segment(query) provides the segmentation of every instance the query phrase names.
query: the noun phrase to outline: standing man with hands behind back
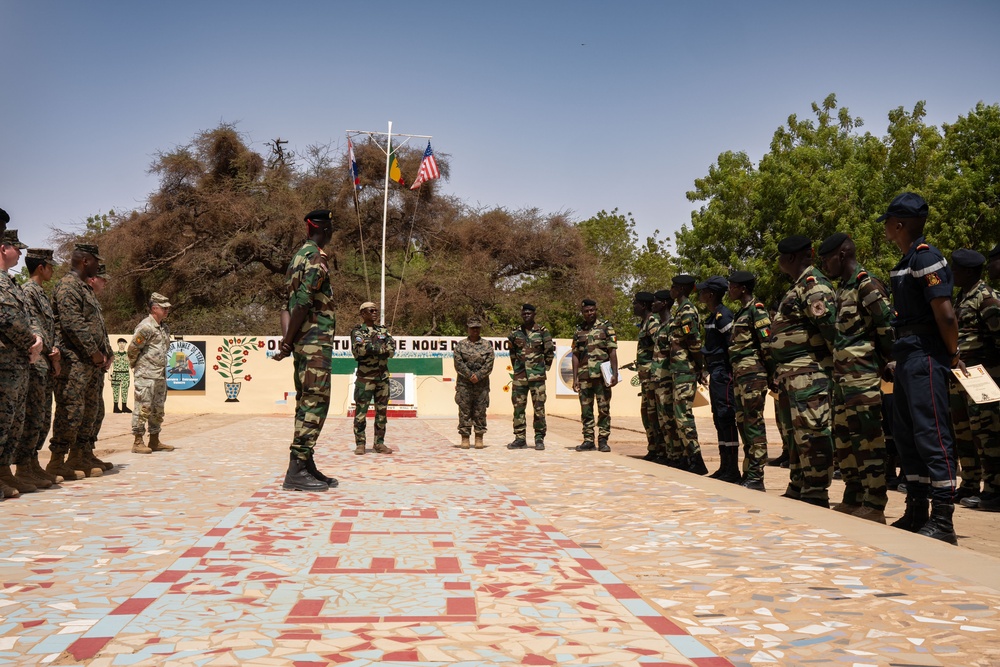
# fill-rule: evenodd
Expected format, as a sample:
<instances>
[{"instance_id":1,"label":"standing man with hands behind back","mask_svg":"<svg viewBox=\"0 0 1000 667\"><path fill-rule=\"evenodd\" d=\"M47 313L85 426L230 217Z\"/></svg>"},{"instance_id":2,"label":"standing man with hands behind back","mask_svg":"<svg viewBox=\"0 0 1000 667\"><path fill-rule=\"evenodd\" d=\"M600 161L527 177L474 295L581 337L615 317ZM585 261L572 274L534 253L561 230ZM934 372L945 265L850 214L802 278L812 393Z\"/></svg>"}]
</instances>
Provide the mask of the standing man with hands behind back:
<instances>
[{"instance_id":1,"label":"standing man with hands behind back","mask_svg":"<svg viewBox=\"0 0 1000 667\"><path fill-rule=\"evenodd\" d=\"M526 409L530 394L533 407L533 427L535 450L544 450L544 439L547 431L545 411L547 372L554 361L555 347L551 336L544 326L535 324L536 310L535 305L524 303L521 310L522 325L508 335L511 366L513 375L511 396L513 407L513 422L514 440L507 445L507 449L527 449L526 435L527 431Z\"/></svg>"}]
</instances>

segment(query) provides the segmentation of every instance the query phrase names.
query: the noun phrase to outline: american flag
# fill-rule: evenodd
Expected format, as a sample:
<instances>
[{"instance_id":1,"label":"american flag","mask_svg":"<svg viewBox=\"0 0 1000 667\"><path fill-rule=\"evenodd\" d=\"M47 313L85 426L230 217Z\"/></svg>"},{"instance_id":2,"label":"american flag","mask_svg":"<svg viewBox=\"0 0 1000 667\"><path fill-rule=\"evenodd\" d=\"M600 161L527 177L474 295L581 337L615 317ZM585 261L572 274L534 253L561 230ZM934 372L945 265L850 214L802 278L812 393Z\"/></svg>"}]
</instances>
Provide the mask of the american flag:
<instances>
[{"instance_id":1,"label":"american flag","mask_svg":"<svg viewBox=\"0 0 1000 667\"><path fill-rule=\"evenodd\" d=\"M410 190L418 189L423 182L433 180L439 178L440 174L431 146L429 141L419 168L417 176Z\"/></svg>"}]
</instances>

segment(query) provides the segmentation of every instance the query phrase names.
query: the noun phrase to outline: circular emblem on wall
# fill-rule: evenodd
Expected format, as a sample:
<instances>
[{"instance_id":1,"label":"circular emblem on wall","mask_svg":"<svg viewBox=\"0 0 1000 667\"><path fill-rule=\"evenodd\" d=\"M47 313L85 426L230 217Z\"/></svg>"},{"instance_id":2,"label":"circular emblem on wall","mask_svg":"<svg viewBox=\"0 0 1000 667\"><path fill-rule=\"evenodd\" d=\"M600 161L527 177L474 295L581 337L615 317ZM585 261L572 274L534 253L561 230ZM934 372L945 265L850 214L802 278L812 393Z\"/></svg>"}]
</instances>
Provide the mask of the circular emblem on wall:
<instances>
[{"instance_id":1,"label":"circular emblem on wall","mask_svg":"<svg viewBox=\"0 0 1000 667\"><path fill-rule=\"evenodd\" d=\"M398 400L404 397L405 392L405 388L402 382L401 382L395 378L390 378L389 383L389 400Z\"/></svg>"},{"instance_id":2,"label":"circular emblem on wall","mask_svg":"<svg viewBox=\"0 0 1000 667\"><path fill-rule=\"evenodd\" d=\"M204 378L206 369L203 342L199 345L188 341L173 341L168 349L166 379L168 389L177 390L188 390L201 386Z\"/></svg>"},{"instance_id":3,"label":"circular emblem on wall","mask_svg":"<svg viewBox=\"0 0 1000 667\"><path fill-rule=\"evenodd\" d=\"M573 387L574 378L572 368L572 352L566 352L559 362L558 366L560 375L563 382L569 387Z\"/></svg>"}]
</instances>

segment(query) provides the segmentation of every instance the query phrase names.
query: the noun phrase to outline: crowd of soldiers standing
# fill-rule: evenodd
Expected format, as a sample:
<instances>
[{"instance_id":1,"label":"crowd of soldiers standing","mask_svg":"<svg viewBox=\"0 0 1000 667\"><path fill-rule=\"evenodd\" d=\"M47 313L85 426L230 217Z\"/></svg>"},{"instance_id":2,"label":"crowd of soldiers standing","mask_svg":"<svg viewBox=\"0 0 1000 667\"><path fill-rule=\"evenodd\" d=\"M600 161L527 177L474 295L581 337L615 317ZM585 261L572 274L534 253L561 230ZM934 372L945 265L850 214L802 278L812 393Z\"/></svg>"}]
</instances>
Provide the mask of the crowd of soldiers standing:
<instances>
[{"instance_id":1,"label":"crowd of soldiers standing","mask_svg":"<svg viewBox=\"0 0 1000 667\"><path fill-rule=\"evenodd\" d=\"M95 447L105 415L103 393L105 375L113 368L121 374L123 357L135 372L135 410L132 414L133 452L149 453L174 449L159 440L165 397L165 373L169 333L161 322L171 307L165 297L154 292L150 299L150 316L139 325L127 350L112 351L98 297L109 279L96 245L77 243L72 251L69 271L58 281L50 298L43 285L52 280L55 267L52 249L29 248L19 240L17 230L7 228L10 216L0 208L0 500L51 488L61 482L101 476L115 466L96 457ZM29 279L22 287L7 272L20 262L23 251ZM51 430L49 462L43 467L38 457ZM116 392L115 412L128 411L123 391L120 409ZM148 423L150 436L148 446L142 441Z\"/></svg>"}]
</instances>

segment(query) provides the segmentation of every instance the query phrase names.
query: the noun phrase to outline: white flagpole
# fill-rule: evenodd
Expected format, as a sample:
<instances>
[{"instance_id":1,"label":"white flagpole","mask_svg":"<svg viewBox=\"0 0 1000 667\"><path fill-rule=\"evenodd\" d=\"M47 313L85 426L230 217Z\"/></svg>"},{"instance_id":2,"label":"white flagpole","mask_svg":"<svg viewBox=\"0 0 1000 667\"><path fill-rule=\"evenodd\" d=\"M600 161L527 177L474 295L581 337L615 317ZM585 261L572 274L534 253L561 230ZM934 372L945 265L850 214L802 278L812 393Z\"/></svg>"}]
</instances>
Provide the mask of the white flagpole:
<instances>
[{"instance_id":1,"label":"white flagpole","mask_svg":"<svg viewBox=\"0 0 1000 667\"><path fill-rule=\"evenodd\" d=\"M392 151L391 145L391 134L392 121L388 121L387 148L387 159L385 175L384 192L383 222L382 229L381 266L380 309L380 325L384 326L385 320L385 285L386 263L386 238L387 216L387 206L389 189L388 185Z\"/></svg>"}]
</instances>

